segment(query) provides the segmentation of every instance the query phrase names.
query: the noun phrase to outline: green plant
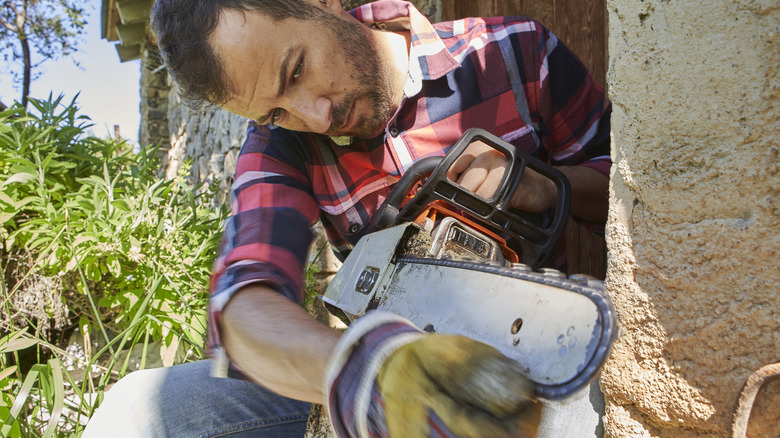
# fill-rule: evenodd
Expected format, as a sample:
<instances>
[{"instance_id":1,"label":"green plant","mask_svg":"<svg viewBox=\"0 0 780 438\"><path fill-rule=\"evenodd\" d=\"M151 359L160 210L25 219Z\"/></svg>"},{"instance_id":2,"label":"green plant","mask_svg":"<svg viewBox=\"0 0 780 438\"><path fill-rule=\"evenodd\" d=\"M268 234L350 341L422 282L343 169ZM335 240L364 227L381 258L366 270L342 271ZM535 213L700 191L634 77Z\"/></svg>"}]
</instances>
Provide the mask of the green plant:
<instances>
[{"instance_id":1,"label":"green plant","mask_svg":"<svg viewBox=\"0 0 780 438\"><path fill-rule=\"evenodd\" d=\"M0 113L0 286L0 312L5 320L0 333L8 338L5 351L0 339L0 416L5 425L0 436L36 436L32 431L50 430L37 419L40 413L62 416L51 434L80 433L80 423L102 399L102 392L109 381L125 374L131 368L146 366L150 356L158 354L164 365L202 358L206 327L207 288L211 265L216 254L226 209L209 207L217 184L191 187L185 180L190 168L186 164L172 181L155 176L158 164L156 147L143 147L136 151L128 144L85 135L89 119L81 115L72 101L68 106L50 96L47 100L30 99L35 115L18 105ZM87 370L97 367L100 371L94 379L88 371L82 380L75 380L61 364L75 355L58 346L58 336L75 330L83 336L83 350L77 356ZM66 387L74 417L57 410L61 394L54 387ZM20 352L34 350L37 363L27 370L22 368ZM119 353L134 348L141 353L137 364L131 364L131 355ZM25 307L32 297L38 305L33 308ZM86 399L86 393L97 393L96 399ZM23 348L18 348L20 340L27 340Z\"/></svg>"}]
</instances>

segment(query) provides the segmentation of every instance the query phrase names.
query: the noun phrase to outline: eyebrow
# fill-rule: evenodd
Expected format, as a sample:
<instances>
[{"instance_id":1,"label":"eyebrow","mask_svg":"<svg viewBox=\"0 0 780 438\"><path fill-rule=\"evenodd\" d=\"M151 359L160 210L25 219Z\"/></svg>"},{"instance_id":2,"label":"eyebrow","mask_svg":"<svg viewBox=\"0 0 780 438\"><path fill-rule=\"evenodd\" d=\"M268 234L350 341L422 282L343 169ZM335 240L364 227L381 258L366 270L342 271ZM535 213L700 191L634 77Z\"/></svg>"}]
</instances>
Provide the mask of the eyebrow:
<instances>
[{"instance_id":1,"label":"eyebrow","mask_svg":"<svg viewBox=\"0 0 780 438\"><path fill-rule=\"evenodd\" d=\"M277 99L283 95L288 81L287 80L290 62L292 58L294 49L290 46L283 57L279 73L277 90L276 97ZM274 110L272 109L255 120L260 124L267 124L268 122L266 119L270 118Z\"/></svg>"}]
</instances>

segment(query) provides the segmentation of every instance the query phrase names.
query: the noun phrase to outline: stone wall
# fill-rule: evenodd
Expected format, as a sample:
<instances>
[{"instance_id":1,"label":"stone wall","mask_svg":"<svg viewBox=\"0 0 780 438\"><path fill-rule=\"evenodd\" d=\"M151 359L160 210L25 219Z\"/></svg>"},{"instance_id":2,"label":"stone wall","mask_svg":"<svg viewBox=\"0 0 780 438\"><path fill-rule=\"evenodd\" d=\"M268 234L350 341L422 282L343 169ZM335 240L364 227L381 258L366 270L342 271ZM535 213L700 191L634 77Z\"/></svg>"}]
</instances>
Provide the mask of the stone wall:
<instances>
[{"instance_id":1,"label":"stone wall","mask_svg":"<svg viewBox=\"0 0 780 438\"><path fill-rule=\"evenodd\" d=\"M729 436L737 398L748 377L762 366L780 360L780 174L780 101L780 4L775 0L708 0L701 2L672 2L668 0L608 0L610 30L608 88L613 104L613 169L608 230L609 262L606 287L619 313L622 332L600 381L607 400L606 435L612 437L650 437ZM747 436L780 437L780 380L765 385L755 403Z\"/></svg>"},{"instance_id":2,"label":"stone wall","mask_svg":"<svg viewBox=\"0 0 780 438\"><path fill-rule=\"evenodd\" d=\"M149 46L142 53L140 79L140 108L141 122L139 130L139 141L140 145L160 144L160 154L164 161L166 160L169 144L168 112L170 88L165 70L160 68L159 56L155 47Z\"/></svg>"},{"instance_id":3,"label":"stone wall","mask_svg":"<svg viewBox=\"0 0 780 438\"><path fill-rule=\"evenodd\" d=\"M182 104L177 94L173 91L169 96L168 122L170 134L170 148L165 165L165 177L173 178L185 160L191 161L190 179L194 184L207 182L220 185L214 204L218 205L226 201L232 184L237 156L246 134L247 119L220 109L208 108L194 110Z\"/></svg>"}]
</instances>

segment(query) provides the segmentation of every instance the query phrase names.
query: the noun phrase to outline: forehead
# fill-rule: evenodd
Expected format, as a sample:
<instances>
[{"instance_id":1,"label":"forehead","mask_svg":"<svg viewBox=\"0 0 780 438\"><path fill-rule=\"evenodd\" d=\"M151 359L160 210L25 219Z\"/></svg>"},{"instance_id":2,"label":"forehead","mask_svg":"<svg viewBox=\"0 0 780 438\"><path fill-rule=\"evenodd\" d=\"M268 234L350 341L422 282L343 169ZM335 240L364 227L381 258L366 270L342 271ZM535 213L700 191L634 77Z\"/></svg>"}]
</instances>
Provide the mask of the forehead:
<instances>
[{"instance_id":1,"label":"forehead","mask_svg":"<svg viewBox=\"0 0 780 438\"><path fill-rule=\"evenodd\" d=\"M266 15L255 11L247 11L243 12L232 10L224 10L221 14L216 27L210 36L209 41L216 55L222 63L229 63L237 61L242 61L248 63L252 56L265 55L251 61L256 62L264 62L278 50L282 40L290 40L286 38L282 38L279 32L283 32L285 26L281 26ZM279 35L275 39L274 35Z\"/></svg>"},{"instance_id":2,"label":"forehead","mask_svg":"<svg viewBox=\"0 0 780 438\"><path fill-rule=\"evenodd\" d=\"M284 54L301 43L301 38L295 30L297 20L287 20L276 22L266 15L256 11L242 11L226 10L222 13L215 29L209 37L209 41L234 92L229 110L251 118L257 115L247 114L245 110L251 106L257 106L264 94L268 94L273 87L278 76Z\"/></svg>"}]
</instances>

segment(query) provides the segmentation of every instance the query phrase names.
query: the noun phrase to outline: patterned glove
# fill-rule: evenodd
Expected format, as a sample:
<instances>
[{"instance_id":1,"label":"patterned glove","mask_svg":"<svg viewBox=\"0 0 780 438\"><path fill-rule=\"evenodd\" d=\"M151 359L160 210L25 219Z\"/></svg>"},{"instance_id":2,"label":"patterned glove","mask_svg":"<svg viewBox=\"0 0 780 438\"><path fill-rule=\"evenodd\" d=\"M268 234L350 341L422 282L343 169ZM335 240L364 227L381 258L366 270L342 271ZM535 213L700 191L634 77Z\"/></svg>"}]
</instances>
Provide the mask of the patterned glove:
<instances>
[{"instance_id":1,"label":"patterned glove","mask_svg":"<svg viewBox=\"0 0 780 438\"><path fill-rule=\"evenodd\" d=\"M455 437L464 438L493 437L534 437L541 417L541 403L536 402L531 384L521 373L516 363L488 345L458 335L427 335L405 319L390 313L374 311L356 321L343 336L330 363L326 381L329 414L337 435L342 438L389 437Z\"/></svg>"}]
</instances>

